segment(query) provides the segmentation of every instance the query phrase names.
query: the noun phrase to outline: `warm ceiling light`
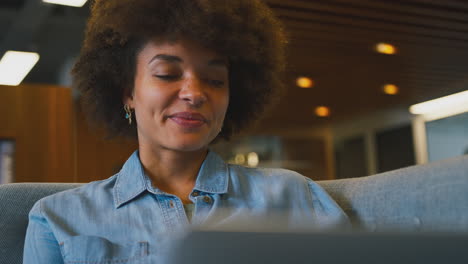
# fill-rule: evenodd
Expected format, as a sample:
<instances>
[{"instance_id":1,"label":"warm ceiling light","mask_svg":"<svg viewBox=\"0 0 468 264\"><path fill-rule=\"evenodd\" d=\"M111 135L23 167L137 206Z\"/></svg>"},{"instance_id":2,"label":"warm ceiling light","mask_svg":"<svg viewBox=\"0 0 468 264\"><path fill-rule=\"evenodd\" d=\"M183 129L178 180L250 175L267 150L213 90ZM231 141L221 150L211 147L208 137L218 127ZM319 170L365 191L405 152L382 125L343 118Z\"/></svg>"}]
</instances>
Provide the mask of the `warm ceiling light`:
<instances>
[{"instance_id":1,"label":"warm ceiling light","mask_svg":"<svg viewBox=\"0 0 468 264\"><path fill-rule=\"evenodd\" d=\"M245 162L245 156L242 154L236 154L235 158L234 159L235 163L238 164L244 164Z\"/></svg>"},{"instance_id":2,"label":"warm ceiling light","mask_svg":"<svg viewBox=\"0 0 468 264\"><path fill-rule=\"evenodd\" d=\"M42 0L43 2L48 3L62 5L77 7L81 7L88 1L86 0Z\"/></svg>"},{"instance_id":3,"label":"warm ceiling light","mask_svg":"<svg viewBox=\"0 0 468 264\"><path fill-rule=\"evenodd\" d=\"M395 95L398 94L399 90L397 86L393 84L387 84L383 86L383 90L385 94L391 95Z\"/></svg>"},{"instance_id":4,"label":"warm ceiling light","mask_svg":"<svg viewBox=\"0 0 468 264\"><path fill-rule=\"evenodd\" d=\"M15 86L19 85L31 70L38 61L40 56L36 53L29 52L7 51L4 55L0 61L0 85L8 85Z\"/></svg>"},{"instance_id":5,"label":"warm ceiling light","mask_svg":"<svg viewBox=\"0 0 468 264\"><path fill-rule=\"evenodd\" d=\"M330 116L330 109L328 107L324 106L320 106L315 109L315 114L320 117L326 117Z\"/></svg>"},{"instance_id":6,"label":"warm ceiling light","mask_svg":"<svg viewBox=\"0 0 468 264\"><path fill-rule=\"evenodd\" d=\"M259 158L258 154L254 152L250 152L247 156L247 162L248 166L253 167L257 167L259 163Z\"/></svg>"},{"instance_id":7,"label":"warm ceiling light","mask_svg":"<svg viewBox=\"0 0 468 264\"><path fill-rule=\"evenodd\" d=\"M376 51L380 53L385 54L391 55L396 53L396 49L395 46L392 45L387 43L378 43L376 46Z\"/></svg>"},{"instance_id":8,"label":"warm ceiling light","mask_svg":"<svg viewBox=\"0 0 468 264\"><path fill-rule=\"evenodd\" d=\"M409 108L409 111L413 114L422 115L426 121L430 121L447 117L463 113L468 111L468 89L466 91L443 97L414 105Z\"/></svg>"},{"instance_id":9,"label":"warm ceiling light","mask_svg":"<svg viewBox=\"0 0 468 264\"><path fill-rule=\"evenodd\" d=\"M310 88L314 85L313 80L307 77L298 77L296 81L297 86L301 87L302 88Z\"/></svg>"}]
</instances>

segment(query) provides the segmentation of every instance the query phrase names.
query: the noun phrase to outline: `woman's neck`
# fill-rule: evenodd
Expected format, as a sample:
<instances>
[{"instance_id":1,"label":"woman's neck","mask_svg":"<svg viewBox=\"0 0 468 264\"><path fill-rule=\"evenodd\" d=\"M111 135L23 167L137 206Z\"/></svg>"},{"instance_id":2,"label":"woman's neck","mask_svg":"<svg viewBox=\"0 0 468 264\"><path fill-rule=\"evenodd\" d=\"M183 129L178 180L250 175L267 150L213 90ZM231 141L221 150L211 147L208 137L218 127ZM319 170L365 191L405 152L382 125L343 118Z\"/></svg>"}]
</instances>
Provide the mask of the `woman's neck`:
<instances>
[{"instance_id":1,"label":"woman's neck","mask_svg":"<svg viewBox=\"0 0 468 264\"><path fill-rule=\"evenodd\" d=\"M154 186L165 192L176 195L185 203L190 202L188 196L194 187L199 170L208 152L207 148L195 151L187 152L170 150L168 149L156 149L143 146L140 146L139 151L140 160L146 173L151 180Z\"/></svg>"}]
</instances>

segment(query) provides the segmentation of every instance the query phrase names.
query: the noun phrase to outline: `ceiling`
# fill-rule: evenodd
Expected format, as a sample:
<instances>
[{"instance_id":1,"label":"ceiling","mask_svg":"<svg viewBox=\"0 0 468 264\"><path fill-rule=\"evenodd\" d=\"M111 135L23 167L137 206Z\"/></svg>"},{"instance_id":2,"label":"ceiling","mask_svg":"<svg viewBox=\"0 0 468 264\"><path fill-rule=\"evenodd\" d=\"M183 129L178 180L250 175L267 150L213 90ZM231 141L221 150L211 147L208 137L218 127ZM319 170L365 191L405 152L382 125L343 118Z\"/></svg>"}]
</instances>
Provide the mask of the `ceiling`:
<instances>
[{"instance_id":1,"label":"ceiling","mask_svg":"<svg viewBox=\"0 0 468 264\"><path fill-rule=\"evenodd\" d=\"M465 90L468 79L468 2L451 0L266 0L285 25L290 36L287 71L287 90L280 103L274 108L263 122L268 129L313 127L381 110L396 108L405 108L412 104ZM28 76L25 82L54 83L65 83L64 74L79 50L88 11L87 7L77 8L41 4L39 0L1 0L0 5L0 32L7 32L0 35L0 52L12 47L37 50L41 55L41 60ZM389 42L398 48L397 55L383 55L374 51L374 46L380 42ZM295 78L301 75L310 76L316 84L312 89L302 89L295 86ZM331 117L321 118L314 116L314 108L320 105L329 106L332 112ZM382 93L382 86L387 83L396 84L400 89L400 94L392 96Z\"/></svg>"}]
</instances>

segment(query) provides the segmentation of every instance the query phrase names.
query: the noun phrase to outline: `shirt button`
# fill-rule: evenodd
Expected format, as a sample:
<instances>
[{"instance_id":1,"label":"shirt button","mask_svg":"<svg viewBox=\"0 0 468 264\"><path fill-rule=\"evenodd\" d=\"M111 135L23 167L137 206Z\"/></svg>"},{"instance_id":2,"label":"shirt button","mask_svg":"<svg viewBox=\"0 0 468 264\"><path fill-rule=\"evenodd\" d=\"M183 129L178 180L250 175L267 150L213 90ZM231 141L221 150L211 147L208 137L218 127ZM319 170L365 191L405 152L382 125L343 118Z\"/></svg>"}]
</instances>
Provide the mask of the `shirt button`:
<instances>
[{"instance_id":1,"label":"shirt button","mask_svg":"<svg viewBox=\"0 0 468 264\"><path fill-rule=\"evenodd\" d=\"M174 208L174 202L172 201L170 201L169 204L171 208Z\"/></svg>"},{"instance_id":2,"label":"shirt button","mask_svg":"<svg viewBox=\"0 0 468 264\"><path fill-rule=\"evenodd\" d=\"M204 202L207 203L211 203L212 202L212 198L209 196L204 196L203 199Z\"/></svg>"},{"instance_id":3,"label":"shirt button","mask_svg":"<svg viewBox=\"0 0 468 264\"><path fill-rule=\"evenodd\" d=\"M194 191L192 194L193 197L198 197L199 196L199 192L198 191Z\"/></svg>"}]
</instances>

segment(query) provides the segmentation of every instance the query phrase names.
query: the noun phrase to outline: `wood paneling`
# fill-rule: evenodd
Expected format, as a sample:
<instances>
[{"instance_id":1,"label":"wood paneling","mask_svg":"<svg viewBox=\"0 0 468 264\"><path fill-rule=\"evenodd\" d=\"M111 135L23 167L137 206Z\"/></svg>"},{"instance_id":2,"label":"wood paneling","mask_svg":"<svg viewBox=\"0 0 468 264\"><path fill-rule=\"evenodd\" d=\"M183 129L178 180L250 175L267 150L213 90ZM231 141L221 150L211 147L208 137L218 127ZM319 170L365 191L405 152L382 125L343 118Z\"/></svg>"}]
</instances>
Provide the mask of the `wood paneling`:
<instances>
[{"instance_id":1,"label":"wood paneling","mask_svg":"<svg viewBox=\"0 0 468 264\"><path fill-rule=\"evenodd\" d=\"M105 134L101 131L95 131L89 128L79 107L73 102L70 89L65 87L46 85L21 85L16 87L8 86L0 86L0 97L3 102L0 106L0 128L0 138L14 139L16 143L15 162L15 182L85 182L107 178L114 174L137 147L136 142L121 140L104 140Z\"/></svg>"},{"instance_id":2,"label":"wood paneling","mask_svg":"<svg viewBox=\"0 0 468 264\"><path fill-rule=\"evenodd\" d=\"M77 177L76 181L81 182L86 182L108 178L117 172L130 155L137 149L137 143L133 141L121 139L106 139L106 134L101 130L99 131L89 126L83 113L78 105L76 105L75 118L77 135L76 140L76 151L77 155L76 162L76 173Z\"/></svg>"},{"instance_id":3,"label":"wood paneling","mask_svg":"<svg viewBox=\"0 0 468 264\"><path fill-rule=\"evenodd\" d=\"M12 138L16 141L15 160L15 182L21 182L53 181L62 182L72 181L73 174L72 167L73 156L72 145L73 132L71 128L71 89L56 86L42 85L22 85L16 87L0 86L0 96L2 100L2 111L9 110L1 117L0 130L0 136Z\"/></svg>"},{"instance_id":4,"label":"wood paneling","mask_svg":"<svg viewBox=\"0 0 468 264\"><path fill-rule=\"evenodd\" d=\"M0 105L0 137L2 138L11 137L15 134L16 130L16 124L17 102L16 103L17 97L17 91L16 87L6 86L0 86L0 97L2 101Z\"/></svg>"}]
</instances>

